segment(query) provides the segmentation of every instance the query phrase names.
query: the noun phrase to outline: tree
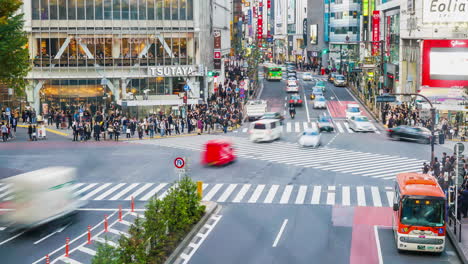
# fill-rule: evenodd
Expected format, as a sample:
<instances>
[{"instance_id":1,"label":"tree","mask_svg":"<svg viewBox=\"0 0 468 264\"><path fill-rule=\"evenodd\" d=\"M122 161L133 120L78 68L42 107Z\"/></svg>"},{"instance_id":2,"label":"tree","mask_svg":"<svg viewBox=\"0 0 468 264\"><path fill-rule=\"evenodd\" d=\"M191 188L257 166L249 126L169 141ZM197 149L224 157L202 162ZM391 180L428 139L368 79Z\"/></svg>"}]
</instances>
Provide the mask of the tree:
<instances>
[{"instance_id":1,"label":"tree","mask_svg":"<svg viewBox=\"0 0 468 264\"><path fill-rule=\"evenodd\" d=\"M13 88L18 95L22 95L26 86L27 82L25 78L30 69L28 50L26 45L28 41L26 34L23 30L24 21L23 18L23 14L18 14L18 11L22 4L22 0L0 0L0 83L7 85L9 88Z\"/></svg>"}]
</instances>

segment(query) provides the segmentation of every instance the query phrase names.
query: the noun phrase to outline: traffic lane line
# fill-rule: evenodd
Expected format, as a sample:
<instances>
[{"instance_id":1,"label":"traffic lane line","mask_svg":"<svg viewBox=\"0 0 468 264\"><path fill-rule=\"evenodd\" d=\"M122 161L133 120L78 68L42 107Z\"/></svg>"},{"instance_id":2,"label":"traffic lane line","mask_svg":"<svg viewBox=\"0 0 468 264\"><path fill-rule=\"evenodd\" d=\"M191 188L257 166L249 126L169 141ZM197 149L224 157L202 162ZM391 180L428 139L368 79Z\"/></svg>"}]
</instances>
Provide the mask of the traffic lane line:
<instances>
[{"instance_id":1,"label":"traffic lane line","mask_svg":"<svg viewBox=\"0 0 468 264\"><path fill-rule=\"evenodd\" d=\"M273 243L272 247L277 247L278 244L280 240L286 226L288 222L288 219L284 219L284 220L275 239Z\"/></svg>"}]
</instances>

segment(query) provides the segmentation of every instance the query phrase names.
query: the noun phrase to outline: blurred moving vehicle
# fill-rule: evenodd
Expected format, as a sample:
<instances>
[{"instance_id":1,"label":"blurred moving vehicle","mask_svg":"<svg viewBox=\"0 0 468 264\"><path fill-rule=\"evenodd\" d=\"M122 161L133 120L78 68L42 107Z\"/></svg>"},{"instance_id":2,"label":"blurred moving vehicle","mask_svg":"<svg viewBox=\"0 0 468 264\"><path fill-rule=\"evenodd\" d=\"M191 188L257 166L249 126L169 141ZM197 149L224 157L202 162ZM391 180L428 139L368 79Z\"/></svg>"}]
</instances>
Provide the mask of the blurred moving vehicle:
<instances>
[{"instance_id":1,"label":"blurred moving vehicle","mask_svg":"<svg viewBox=\"0 0 468 264\"><path fill-rule=\"evenodd\" d=\"M357 104L347 104L346 109L346 119L348 120L353 116L359 116L361 115L361 111L359 105Z\"/></svg>"},{"instance_id":2,"label":"blurred moving vehicle","mask_svg":"<svg viewBox=\"0 0 468 264\"><path fill-rule=\"evenodd\" d=\"M75 194L72 187L77 174L77 169L70 167L49 167L21 174L4 179L1 182L10 186L13 199L7 203L5 207L13 210L1 215L0 221L2 225L6 226L9 231L13 231L21 229L30 229L73 214L78 209L86 204L86 201L78 199L81 198Z\"/></svg>"},{"instance_id":3,"label":"blurred moving vehicle","mask_svg":"<svg viewBox=\"0 0 468 264\"><path fill-rule=\"evenodd\" d=\"M282 70L280 67L272 66L265 66L264 70L266 77L267 80L270 81L280 81L282 78Z\"/></svg>"},{"instance_id":4,"label":"blurred moving vehicle","mask_svg":"<svg viewBox=\"0 0 468 264\"><path fill-rule=\"evenodd\" d=\"M334 79L336 75L336 73L330 73L328 77L328 82L333 83Z\"/></svg>"},{"instance_id":5,"label":"blurred moving vehicle","mask_svg":"<svg viewBox=\"0 0 468 264\"><path fill-rule=\"evenodd\" d=\"M260 119L273 119L278 120L280 121L280 125L283 125L284 116L283 116L278 112L268 112L264 114Z\"/></svg>"},{"instance_id":6,"label":"blurred moving vehicle","mask_svg":"<svg viewBox=\"0 0 468 264\"><path fill-rule=\"evenodd\" d=\"M296 77L297 79L297 75L296 71L289 71L288 69L287 76L290 77Z\"/></svg>"},{"instance_id":7,"label":"blurred moving vehicle","mask_svg":"<svg viewBox=\"0 0 468 264\"><path fill-rule=\"evenodd\" d=\"M287 83L287 85L298 85L297 79L294 77L289 77Z\"/></svg>"},{"instance_id":8,"label":"blurred moving vehicle","mask_svg":"<svg viewBox=\"0 0 468 264\"><path fill-rule=\"evenodd\" d=\"M221 139L209 140L205 145L204 151L202 153L202 165L209 166L221 166L229 164L235 161L236 157L234 151L233 145L230 141Z\"/></svg>"},{"instance_id":9,"label":"blurred moving vehicle","mask_svg":"<svg viewBox=\"0 0 468 264\"><path fill-rule=\"evenodd\" d=\"M299 87L296 82L294 85L293 83L289 83L289 80L288 83L286 87L286 92L295 92L295 93L299 92Z\"/></svg>"},{"instance_id":10,"label":"blurred moving vehicle","mask_svg":"<svg viewBox=\"0 0 468 264\"><path fill-rule=\"evenodd\" d=\"M314 88L318 88L322 89L322 92L325 93L326 91L326 83L323 81L319 81L315 84Z\"/></svg>"},{"instance_id":11,"label":"blurred moving vehicle","mask_svg":"<svg viewBox=\"0 0 468 264\"><path fill-rule=\"evenodd\" d=\"M395 140L404 140L415 141L419 143L425 144L429 144L430 142L431 136L431 132L429 129L422 127L414 127L404 125L396 127L388 129L387 130L387 136Z\"/></svg>"},{"instance_id":12,"label":"blurred moving vehicle","mask_svg":"<svg viewBox=\"0 0 468 264\"><path fill-rule=\"evenodd\" d=\"M252 123L249 130L250 137L249 137L252 142L258 142L273 141L280 138L282 135L282 127L279 120L275 119L262 119Z\"/></svg>"},{"instance_id":13,"label":"blurred moving vehicle","mask_svg":"<svg viewBox=\"0 0 468 264\"><path fill-rule=\"evenodd\" d=\"M341 75L336 75L333 80L334 86L339 87L345 87L347 84L345 76Z\"/></svg>"},{"instance_id":14,"label":"blurred moving vehicle","mask_svg":"<svg viewBox=\"0 0 468 264\"><path fill-rule=\"evenodd\" d=\"M252 100L247 102L246 107L246 113L249 121L257 120L258 119L262 117L265 113L267 109L267 101L263 100Z\"/></svg>"},{"instance_id":15,"label":"blurred moving vehicle","mask_svg":"<svg viewBox=\"0 0 468 264\"><path fill-rule=\"evenodd\" d=\"M327 116L321 116L318 118L317 125L320 132L325 131L329 132L333 132L334 130L333 122L331 117Z\"/></svg>"},{"instance_id":16,"label":"blurred moving vehicle","mask_svg":"<svg viewBox=\"0 0 468 264\"><path fill-rule=\"evenodd\" d=\"M315 98L313 106L314 109L326 109L326 100L324 96L319 96L318 94Z\"/></svg>"},{"instance_id":17,"label":"blurred moving vehicle","mask_svg":"<svg viewBox=\"0 0 468 264\"><path fill-rule=\"evenodd\" d=\"M375 132L376 128L374 127L366 116L352 116L348 121L350 129L354 130L352 131L365 132Z\"/></svg>"},{"instance_id":18,"label":"blurred moving vehicle","mask_svg":"<svg viewBox=\"0 0 468 264\"><path fill-rule=\"evenodd\" d=\"M303 131L303 132L299 134L298 143L300 145L303 147L313 147L315 148L321 145L321 135L319 130L315 128L308 128Z\"/></svg>"},{"instance_id":19,"label":"blurred moving vehicle","mask_svg":"<svg viewBox=\"0 0 468 264\"><path fill-rule=\"evenodd\" d=\"M303 81L311 81L312 79L312 73L308 72L304 72L302 77Z\"/></svg>"},{"instance_id":20,"label":"blurred moving vehicle","mask_svg":"<svg viewBox=\"0 0 468 264\"><path fill-rule=\"evenodd\" d=\"M288 103L290 104L294 104L296 106L302 106L303 102L303 100L302 100L300 95L297 93L293 93L295 94L291 94L289 97Z\"/></svg>"},{"instance_id":21,"label":"blurred moving vehicle","mask_svg":"<svg viewBox=\"0 0 468 264\"><path fill-rule=\"evenodd\" d=\"M311 99L314 100L316 100L314 99L318 96L323 96L323 92L321 88L315 87L314 87L312 91L312 94L310 96Z\"/></svg>"}]
</instances>

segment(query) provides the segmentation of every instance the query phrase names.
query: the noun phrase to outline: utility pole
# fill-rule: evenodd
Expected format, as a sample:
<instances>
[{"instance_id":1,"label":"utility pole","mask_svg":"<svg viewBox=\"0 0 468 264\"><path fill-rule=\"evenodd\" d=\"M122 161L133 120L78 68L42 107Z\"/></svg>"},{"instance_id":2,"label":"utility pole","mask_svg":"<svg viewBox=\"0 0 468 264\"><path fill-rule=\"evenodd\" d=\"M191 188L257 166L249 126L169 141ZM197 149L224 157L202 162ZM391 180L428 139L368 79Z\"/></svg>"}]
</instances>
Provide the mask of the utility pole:
<instances>
[{"instance_id":1,"label":"utility pole","mask_svg":"<svg viewBox=\"0 0 468 264\"><path fill-rule=\"evenodd\" d=\"M340 66L339 73L342 74L342 64L343 66L342 59L342 44L340 44Z\"/></svg>"}]
</instances>

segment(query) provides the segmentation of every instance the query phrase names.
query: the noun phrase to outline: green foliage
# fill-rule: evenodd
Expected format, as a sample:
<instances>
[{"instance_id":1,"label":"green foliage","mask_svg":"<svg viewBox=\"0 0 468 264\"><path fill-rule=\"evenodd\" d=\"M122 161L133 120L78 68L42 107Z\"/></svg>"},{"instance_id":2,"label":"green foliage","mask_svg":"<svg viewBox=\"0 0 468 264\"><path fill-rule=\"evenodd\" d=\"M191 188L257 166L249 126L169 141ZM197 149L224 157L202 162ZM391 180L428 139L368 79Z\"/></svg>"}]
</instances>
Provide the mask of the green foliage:
<instances>
[{"instance_id":1,"label":"green foliage","mask_svg":"<svg viewBox=\"0 0 468 264\"><path fill-rule=\"evenodd\" d=\"M205 207L200 204L200 198L197 193L197 185L188 177L183 177L180 182L169 190L163 201L153 197L146 206L145 216L144 219L137 218L128 231L130 237L121 236L119 240L119 248L114 252L118 259L119 263L154 264L163 263L172 252L196 223L200 220L204 213ZM103 258L108 255L100 256L98 255L107 253L104 250L101 254L99 251L96 257ZM96 262L96 264L100 264L104 262Z\"/></svg>"},{"instance_id":2,"label":"green foliage","mask_svg":"<svg viewBox=\"0 0 468 264\"><path fill-rule=\"evenodd\" d=\"M26 34L23 30L24 21L23 18L23 14L16 14L17 10L21 7L22 1L18 0L0 0L0 82L15 90L18 95L22 95L26 86L27 82L24 78L25 78L30 69L28 50L26 46L28 41Z\"/></svg>"},{"instance_id":3,"label":"green foliage","mask_svg":"<svg viewBox=\"0 0 468 264\"><path fill-rule=\"evenodd\" d=\"M119 260L118 251L113 247L105 243L98 243L97 253L93 258L91 263L94 264L120 264ZM107 237L106 240L107 242Z\"/></svg>"}]
</instances>

